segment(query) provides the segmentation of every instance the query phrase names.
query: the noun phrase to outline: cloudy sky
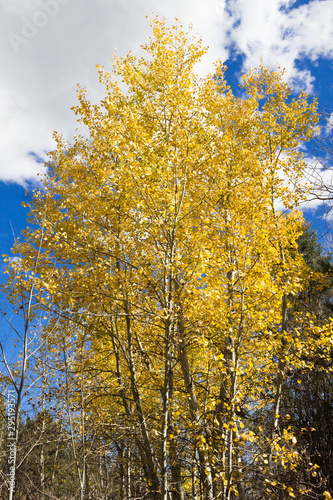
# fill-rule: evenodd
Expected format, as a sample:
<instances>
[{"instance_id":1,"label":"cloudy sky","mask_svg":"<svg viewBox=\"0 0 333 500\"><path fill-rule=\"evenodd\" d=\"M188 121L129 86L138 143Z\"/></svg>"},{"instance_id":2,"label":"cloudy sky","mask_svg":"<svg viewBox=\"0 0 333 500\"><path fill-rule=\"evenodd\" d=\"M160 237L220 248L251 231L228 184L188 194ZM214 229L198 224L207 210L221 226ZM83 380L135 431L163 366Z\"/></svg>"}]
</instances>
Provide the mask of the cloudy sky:
<instances>
[{"instance_id":1,"label":"cloudy sky","mask_svg":"<svg viewBox=\"0 0 333 500\"><path fill-rule=\"evenodd\" d=\"M47 152L55 147L52 136L54 130L61 132L70 140L76 127L75 117L70 108L76 104L76 83L87 85L91 100L96 101L102 97L103 90L98 83L96 64L109 67L112 54L124 55L129 49L138 54L140 45L146 42L150 33L146 16L154 14L165 16L171 23L177 15L184 25L192 24L210 48L200 72L209 72L215 59L222 59L229 67L227 76L234 87L242 71L257 66L262 58L265 65L286 67L288 80L297 88L316 94L321 107L332 108L333 56L333 0L167 0L7 0L0 0L0 66L0 187L1 191L0 242L8 246L12 238L9 220L17 233L24 225L24 210L19 208L26 187L34 181Z\"/></svg>"}]
</instances>

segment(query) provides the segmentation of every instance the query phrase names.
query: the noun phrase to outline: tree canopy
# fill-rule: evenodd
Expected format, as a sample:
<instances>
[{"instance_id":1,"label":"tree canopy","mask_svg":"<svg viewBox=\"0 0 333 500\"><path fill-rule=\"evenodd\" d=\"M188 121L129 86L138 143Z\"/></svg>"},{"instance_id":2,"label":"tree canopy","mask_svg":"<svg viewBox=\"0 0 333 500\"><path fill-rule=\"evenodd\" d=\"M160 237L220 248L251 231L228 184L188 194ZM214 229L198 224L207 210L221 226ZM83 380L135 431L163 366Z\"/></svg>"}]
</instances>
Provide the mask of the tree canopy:
<instances>
[{"instance_id":1,"label":"tree canopy","mask_svg":"<svg viewBox=\"0 0 333 500\"><path fill-rule=\"evenodd\" d=\"M300 184L306 165L299 145L312 137L317 120L316 105L304 92L295 98L282 73L262 66L243 76L242 97L236 97L225 81L223 63L216 61L214 74L199 79L194 68L206 52L201 40L184 31L179 22L169 28L161 18L151 21L152 37L144 48L148 57L137 59L131 52L124 58L114 58L112 73L98 67L101 82L105 87L105 98L98 104L90 103L85 89L80 86L75 111L88 134L75 136L70 144L56 133L57 148L51 153L47 172L31 204L30 225L13 250L22 257L9 268L9 295L18 308L22 296L34 283L33 312L45 311L48 321L43 330L43 348L56 367L64 366L63 352L67 353L67 383L59 386L56 395L75 407L73 430L83 437L82 450L97 432L107 452L119 455L119 466L130 465L142 472L149 498L159 500L194 498L212 499L303 498L312 487L302 483L291 486L280 471L296 469L303 458L280 402L288 371L311 369L306 359L320 347L323 356L331 355L331 319L319 322L315 313L292 305L315 279L318 287L326 286L320 269L310 269L299 250L297 241L303 230L304 219L297 208L303 196ZM128 498L139 494L127 475L116 498ZM85 484L89 484L88 467L81 469L82 498L89 498Z\"/></svg>"}]
</instances>

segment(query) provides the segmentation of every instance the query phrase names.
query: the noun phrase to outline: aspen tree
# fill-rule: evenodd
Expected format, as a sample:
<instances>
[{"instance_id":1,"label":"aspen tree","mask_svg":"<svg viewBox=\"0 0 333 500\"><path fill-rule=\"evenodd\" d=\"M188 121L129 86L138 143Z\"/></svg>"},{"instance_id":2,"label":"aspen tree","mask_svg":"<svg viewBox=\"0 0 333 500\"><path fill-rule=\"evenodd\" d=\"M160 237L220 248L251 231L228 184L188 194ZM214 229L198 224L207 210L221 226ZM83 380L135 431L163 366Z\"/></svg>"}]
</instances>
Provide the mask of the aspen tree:
<instances>
[{"instance_id":1,"label":"aspen tree","mask_svg":"<svg viewBox=\"0 0 333 500\"><path fill-rule=\"evenodd\" d=\"M133 54L113 59L113 74L99 67L100 80L105 86L105 99L98 105L90 104L84 88L79 88L75 112L88 131L88 137L75 136L72 145L56 134L57 147L50 155L49 169L42 182L43 188L35 193L30 219L38 227L28 229L16 250L22 252L21 285L35 258L43 221L44 229L35 281L38 292L33 308L45 308L56 322L61 317L78 326L90 341L89 365L100 368L99 380L110 392L99 400L112 425L121 414L139 454L132 458L143 468L150 497L155 500L180 499L201 487L203 500L245 498L252 485L253 470L260 471L263 489L273 473L273 461L292 460L276 450L279 437L278 415L284 371L294 358L287 345L296 343L286 326L289 295L300 292L309 276L295 243L302 230L302 216L296 209L302 196L297 184L306 166L297 146L312 136L317 119L315 102L309 103L304 93L294 100L282 74L263 67L244 76L244 96L236 98L225 82L223 64L217 61L214 74L200 80L193 69L206 51L200 40L185 32L178 21L169 29L162 19L152 20L152 38L144 47L148 58L137 59ZM263 405L272 412L271 435L263 437L250 414L264 414ZM194 456L198 466L199 484L188 466ZM14 303L17 281L10 283ZM93 402L84 411L97 412Z\"/></svg>"}]
</instances>

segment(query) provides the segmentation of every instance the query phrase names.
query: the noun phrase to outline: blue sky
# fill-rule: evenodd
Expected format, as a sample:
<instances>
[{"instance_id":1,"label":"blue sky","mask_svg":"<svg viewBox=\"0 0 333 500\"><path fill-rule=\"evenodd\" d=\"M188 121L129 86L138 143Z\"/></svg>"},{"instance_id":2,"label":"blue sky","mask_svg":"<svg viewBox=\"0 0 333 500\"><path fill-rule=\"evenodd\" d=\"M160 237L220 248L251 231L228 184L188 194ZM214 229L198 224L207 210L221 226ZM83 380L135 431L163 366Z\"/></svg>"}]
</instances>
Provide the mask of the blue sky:
<instances>
[{"instance_id":1,"label":"blue sky","mask_svg":"<svg viewBox=\"0 0 333 500\"><path fill-rule=\"evenodd\" d=\"M149 35L148 17L153 13L166 17L171 23L176 15L185 26L191 24L211 49L198 70L203 74L211 71L213 60L220 59L229 67L226 74L229 83L236 92L240 75L249 68L257 66L262 58L265 65L286 67L286 76L297 91L304 90L318 97L320 108L332 109L333 82L333 0L171 0L167 2L159 0L55 0L0 0L0 64L2 69L0 77L0 179L1 199L0 234L0 253L9 253L13 240L13 231L17 236L25 226L26 209L21 206L26 189L30 190L36 181L46 155L54 147L53 130L63 133L66 139L71 139L77 125L71 107L76 104L76 83L86 84L92 102L102 98L104 90L99 84L95 65L100 64L109 67L112 54L117 50L118 55L125 55L129 49L139 54L141 44L146 42ZM316 217L312 210L308 217Z\"/></svg>"}]
</instances>

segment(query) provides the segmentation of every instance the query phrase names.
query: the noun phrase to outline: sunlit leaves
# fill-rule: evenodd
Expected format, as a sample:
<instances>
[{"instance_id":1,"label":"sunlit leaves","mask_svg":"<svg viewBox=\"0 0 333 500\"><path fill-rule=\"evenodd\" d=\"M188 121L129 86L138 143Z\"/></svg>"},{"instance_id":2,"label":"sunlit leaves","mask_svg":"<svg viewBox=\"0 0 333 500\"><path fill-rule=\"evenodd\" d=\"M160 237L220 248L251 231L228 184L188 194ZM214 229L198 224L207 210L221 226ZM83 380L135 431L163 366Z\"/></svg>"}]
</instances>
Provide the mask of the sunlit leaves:
<instances>
[{"instance_id":1,"label":"sunlit leaves","mask_svg":"<svg viewBox=\"0 0 333 500\"><path fill-rule=\"evenodd\" d=\"M162 462L177 449L185 472L195 448L207 490L212 469L222 470L220 486L241 495L240 479L250 483L253 475L243 463L259 469L261 481L272 469L272 463L292 468L298 461L295 438L289 431L277 436L271 433L268 414L273 407L281 359L285 368L301 365L305 355L322 343L331 349L331 326L315 327L301 315L294 330L286 328L282 303L302 292L311 274L297 250L297 239L302 231L303 219L297 208L302 195L295 185L305 167L298 145L311 137L317 120L315 101L309 104L305 93L291 100L291 91L280 73L261 66L244 77L245 96L236 99L226 84L221 63L216 65L216 75L199 80L193 69L205 52L202 43L184 32L179 23L169 29L163 20L152 21L153 37L147 45L148 59L134 57L113 58L113 74L99 67L100 80L105 86L105 98L99 105L90 104L85 90L80 87L75 112L86 127L88 139L77 135L70 145L57 135L57 149L50 154L49 171L31 205L31 219L39 228L26 231L24 241L15 247L23 256L22 264L11 267L11 291L14 302L18 288L24 286L40 248L36 272L37 308L43 307L64 321L61 335L70 338L73 323L82 335L89 331L89 358L85 362L87 390L95 392L97 402L91 401L86 410L116 429L122 418L129 437L140 441L141 452L152 463L146 484L153 485ZM268 419L264 429L257 424L260 419Z\"/></svg>"}]
</instances>

